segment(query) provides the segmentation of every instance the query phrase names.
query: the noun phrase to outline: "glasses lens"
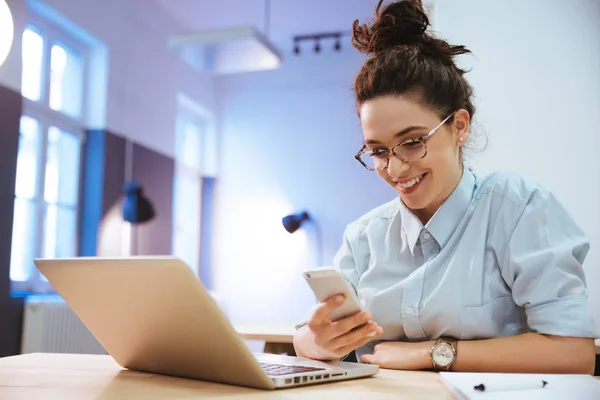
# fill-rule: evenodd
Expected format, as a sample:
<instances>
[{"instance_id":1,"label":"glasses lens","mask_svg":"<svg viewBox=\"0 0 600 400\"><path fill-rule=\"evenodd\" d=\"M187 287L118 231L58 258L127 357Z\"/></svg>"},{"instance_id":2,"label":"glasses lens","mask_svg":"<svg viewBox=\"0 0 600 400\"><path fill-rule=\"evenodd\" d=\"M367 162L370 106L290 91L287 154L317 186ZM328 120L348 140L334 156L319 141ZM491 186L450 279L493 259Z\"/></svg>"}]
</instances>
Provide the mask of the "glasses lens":
<instances>
[{"instance_id":1,"label":"glasses lens","mask_svg":"<svg viewBox=\"0 0 600 400\"><path fill-rule=\"evenodd\" d=\"M426 153L426 149L425 145L422 140L415 141L404 143L397 146L394 150L395 154L402 159L406 161L414 161L420 159L424 157Z\"/></svg>"},{"instance_id":2,"label":"glasses lens","mask_svg":"<svg viewBox=\"0 0 600 400\"><path fill-rule=\"evenodd\" d=\"M362 154L360 157L361 161L366 165L368 169L374 170L378 170L385 169L387 166L388 159L387 152L383 151L380 151L374 154L372 153Z\"/></svg>"}]
</instances>

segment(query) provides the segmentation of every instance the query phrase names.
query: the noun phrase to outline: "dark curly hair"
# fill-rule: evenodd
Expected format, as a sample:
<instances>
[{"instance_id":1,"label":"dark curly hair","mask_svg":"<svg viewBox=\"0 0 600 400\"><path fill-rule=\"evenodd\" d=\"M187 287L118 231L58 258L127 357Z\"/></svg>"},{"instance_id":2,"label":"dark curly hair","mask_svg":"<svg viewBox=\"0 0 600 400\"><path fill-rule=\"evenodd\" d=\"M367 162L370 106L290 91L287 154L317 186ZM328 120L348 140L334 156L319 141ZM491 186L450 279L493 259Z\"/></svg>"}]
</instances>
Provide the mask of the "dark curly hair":
<instances>
[{"instance_id":1,"label":"dark curly hair","mask_svg":"<svg viewBox=\"0 0 600 400\"><path fill-rule=\"evenodd\" d=\"M435 37L427 31L430 24L429 19L420 0L405 0L392 2L382 9L383 0L379 0L374 19L370 24L360 24L358 20L353 22L352 43L358 50L370 56L363 65L355 79L354 90L357 106L377 97L389 95L396 96L405 95L412 96L437 112L441 120L458 109L465 109L473 119L475 112L475 107L472 101L473 89L464 77L465 72L456 65L454 57L471 52L463 45L451 45L445 41Z\"/></svg>"}]
</instances>

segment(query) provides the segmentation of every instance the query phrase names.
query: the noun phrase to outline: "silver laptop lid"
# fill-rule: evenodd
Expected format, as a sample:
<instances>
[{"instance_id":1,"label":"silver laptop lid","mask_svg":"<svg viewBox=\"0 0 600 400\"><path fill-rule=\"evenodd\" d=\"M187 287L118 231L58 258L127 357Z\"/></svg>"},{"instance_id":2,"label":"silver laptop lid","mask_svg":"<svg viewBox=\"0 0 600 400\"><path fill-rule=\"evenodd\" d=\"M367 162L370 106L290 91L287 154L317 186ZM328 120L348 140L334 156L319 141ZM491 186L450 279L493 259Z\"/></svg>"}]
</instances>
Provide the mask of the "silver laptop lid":
<instances>
[{"instance_id":1,"label":"silver laptop lid","mask_svg":"<svg viewBox=\"0 0 600 400\"><path fill-rule=\"evenodd\" d=\"M172 257L128 258L80 258L47 260L35 259L36 266L112 357L123 367L134 370L273 390L275 384L262 369L256 359L228 321L202 284L184 262Z\"/></svg>"}]
</instances>

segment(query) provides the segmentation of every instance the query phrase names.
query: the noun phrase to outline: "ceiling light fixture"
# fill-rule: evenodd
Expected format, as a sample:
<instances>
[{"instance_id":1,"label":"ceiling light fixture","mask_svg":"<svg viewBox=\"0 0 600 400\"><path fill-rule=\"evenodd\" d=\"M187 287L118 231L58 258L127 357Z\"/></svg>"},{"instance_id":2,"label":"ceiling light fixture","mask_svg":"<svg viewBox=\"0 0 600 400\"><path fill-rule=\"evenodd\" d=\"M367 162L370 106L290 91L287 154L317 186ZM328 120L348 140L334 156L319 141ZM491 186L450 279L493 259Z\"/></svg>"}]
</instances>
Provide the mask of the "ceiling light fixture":
<instances>
[{"instance_id":1,"label":"ceiling light fixture","mask_svg":"<svg viewBox=\"0 0 600 400\"><path fill-rule=\"evenodd\" d=\"M169 40L170 48L181 52L184 59L194 67L205 70L217 75L246 72L270 70L278 68L281 64L282 58L275 46L268 40L270 25L270 0L265 0L265 24L263 33L259 32L254 26L245 26L222 29L197 31L172 35Z\"/></svg>"},{"instance_id":2,"label":"ceiling light fixture","mask_svg":"<svg viewBox=\"0 0 600 400\"><path fill-rule=\"evenodd\" d=\"M320 53L322 48L321 41L330 39L334 39L335 41L333 48L336 52L341 51L341 38L347 33L341 32L328 32L324 33L301 35L293 36L294 46L294 52L296 55L300 54L300 43L304 41L314 41L314 53Z\"/></svg>"}]
</instances>

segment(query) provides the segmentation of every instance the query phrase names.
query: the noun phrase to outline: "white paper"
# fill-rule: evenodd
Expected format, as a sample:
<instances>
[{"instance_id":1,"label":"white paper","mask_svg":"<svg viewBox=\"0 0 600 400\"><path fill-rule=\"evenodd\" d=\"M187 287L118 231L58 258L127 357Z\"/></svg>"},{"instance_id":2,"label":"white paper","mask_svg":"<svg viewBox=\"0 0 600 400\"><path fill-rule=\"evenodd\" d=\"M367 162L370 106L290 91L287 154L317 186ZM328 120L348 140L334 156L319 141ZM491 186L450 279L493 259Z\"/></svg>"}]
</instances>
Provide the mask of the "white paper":
<instances>
[{"instance_id":1,"label":"white paper","mask_svg":"<svg viewBox=\"0 0 600 400\"><path fill-rule=\"evenodd\" d=\"M517 374L483 373L440 372L441 380L458 399L467 400L494 400L503 399L518 400L522 399L533 400L543 399L548 400L560 399L573 400L600 400L600 380L588 375L540 374ZM501 384L502 382L522 380L543 380L548 382L547 387L534 389L488 392L477 391L473 388L480 384Z\"/></svg>"}]
</instances>

